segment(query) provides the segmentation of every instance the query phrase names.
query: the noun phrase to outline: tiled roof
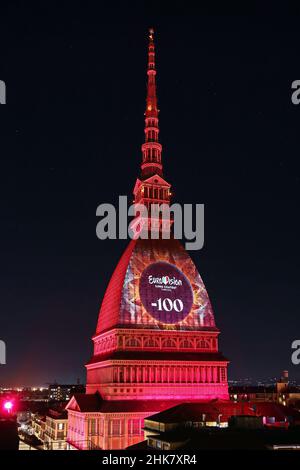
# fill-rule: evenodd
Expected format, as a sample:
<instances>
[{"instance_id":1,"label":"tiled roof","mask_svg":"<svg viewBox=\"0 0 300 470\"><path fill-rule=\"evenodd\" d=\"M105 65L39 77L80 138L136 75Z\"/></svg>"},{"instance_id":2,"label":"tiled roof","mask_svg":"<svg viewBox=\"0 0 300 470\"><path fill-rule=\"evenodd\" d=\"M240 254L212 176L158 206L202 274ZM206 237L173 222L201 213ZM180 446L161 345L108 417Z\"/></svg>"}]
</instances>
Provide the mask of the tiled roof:
<instances>
[{"instance_id":1,"label":"tiled roof","mask_svg":"<svg viewBox=\"0 0 300 470\"><path fill-rule=\"evenodd\" d=\"M67 411L66 413L65 409L55 410L57 409L52 409L50 408L47 413L47 416L52 418L55 419L67 419Z\"/></svg>"},{"instance_id":2,"label":"tiled roof","mask_svg":"<svg viewBox=\"0 0 300 470\"><path fill-rule=\"evenodd\" d=\"M278 404L266 402L260 403L242 402L220 401L216 400L216 401L197 403L183 403L173 408L165 410L148 418L149 420L159 422L170 423L174 422L175 423L187 421L197 421L197 419L202 420L202 415L206 414L206 421L209 421L210 419L217 420L218 416L221 416L221 421L226 421L227 423L229 417L234 416L246 415L249 416L257 416L274 417L277 422L285 421L290 416L300 420L300 413Z\"/></svg>"},{"instance_id":3,"label":"tiled roof","mask_svg":"<svg viewBox=\"0 0 300 470\"><path fill-rule=\"evenodd\" d=\"M76 404L78 405L80 412L100 412L104 413L119 412L121 413L138 411L143 412L151 412L155 413L161 410L168 408L173 407L179 403L179 401L165 400L116 400L103 401L97 392L96 394L75 394L73 398L66 407L69 409L76 409ZM72 408L71 404L74 399L76 403Z\"/></svg>"}]
</instances>

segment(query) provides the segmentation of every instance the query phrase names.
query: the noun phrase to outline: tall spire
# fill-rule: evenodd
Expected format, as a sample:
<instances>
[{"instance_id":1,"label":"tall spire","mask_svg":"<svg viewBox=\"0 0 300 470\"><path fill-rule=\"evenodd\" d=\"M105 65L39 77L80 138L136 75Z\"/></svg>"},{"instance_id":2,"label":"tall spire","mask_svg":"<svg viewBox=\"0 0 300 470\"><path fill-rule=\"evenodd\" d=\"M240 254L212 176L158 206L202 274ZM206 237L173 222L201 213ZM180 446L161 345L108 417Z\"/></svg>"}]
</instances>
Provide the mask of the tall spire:
<instances>
[{"instance_id":1,"label":"tall spire","mask_svg":"<svg viewBox=\"0 0 300 470\"><path fill-rule=\"evenodd\" d=\"M167 214L167 218L159 215L153 215L150 208L154 205L170 205L171 195L171 186L163 177L161 155L162 151L162 147L158 140L159 135L158 116L159 111L157 106L156 85L155 51L154 40L154 32L152 28L149 31L148 58L147 74L148 78L145 117L145 141L142 145L142 152L141 175L137 180L134 189L134 203L137 205L142 205L146 207L148 212L147 216L141 215L135 218L130 227L138 234L144 231L148 231L153 228L157 229L161 232L170 232L172 221Z\"/></svg>"},{"instance_id":2,"label":"tall spire","mask_svg":"<svg viewBox=\"0 0 300 470\"><path fill-rule=\"evenodd\" d=\"M148 61L147 74L148 78L147 85L147 92L145 116L145 142L142 146L142 151L141 178L144 179L156 174L162 177L162 166L161 157L162 147L158 140L159 135L158 116L159 111L157 106L156 85L155 49L154 40L154 31L151 27L149 30L148 57Z\"/></svg>"}]
</instances>

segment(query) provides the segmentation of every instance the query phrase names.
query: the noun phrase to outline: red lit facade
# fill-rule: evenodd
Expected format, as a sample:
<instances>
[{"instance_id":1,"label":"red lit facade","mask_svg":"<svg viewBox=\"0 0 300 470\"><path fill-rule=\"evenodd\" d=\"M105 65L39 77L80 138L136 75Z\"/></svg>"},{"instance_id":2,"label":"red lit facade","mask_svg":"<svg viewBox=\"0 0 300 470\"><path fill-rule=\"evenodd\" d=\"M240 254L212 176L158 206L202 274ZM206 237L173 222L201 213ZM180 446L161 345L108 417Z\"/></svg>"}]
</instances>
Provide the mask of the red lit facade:
<instances>
[{"instance_id":1,"label":"red lit facade","mask_svg":"<svg viewBox=\"0 0 300 470\"><path fill-rule=\"evenodd\" d=\"M227 368L228 362L218 350L219 331L216 327L212 307L205 287L198 271L192 260L178 240L160 238L158 239L136 239L131 241L122 256L111 278L102 302L95 334L93 338L94 354L86 366L87 370L86 395L75 395L68 404L68 441L77 448L84 449L90 448L121 449L143 440L143 421L145 417L186 401L206 401L214 399L228 400ZM134 187L135 203L150 206L154 203L170 205L171 195L171 185L164 179L161 154L163 149L159 142L158 107L157 109L155 54L153 30L150 30L148 52L148 78L145 120L145 141L142 147L141 173ZM154 227L161 233L170 229L171 220L139 217L135 222L136 232Z\"/></svg>"}]
</instances>

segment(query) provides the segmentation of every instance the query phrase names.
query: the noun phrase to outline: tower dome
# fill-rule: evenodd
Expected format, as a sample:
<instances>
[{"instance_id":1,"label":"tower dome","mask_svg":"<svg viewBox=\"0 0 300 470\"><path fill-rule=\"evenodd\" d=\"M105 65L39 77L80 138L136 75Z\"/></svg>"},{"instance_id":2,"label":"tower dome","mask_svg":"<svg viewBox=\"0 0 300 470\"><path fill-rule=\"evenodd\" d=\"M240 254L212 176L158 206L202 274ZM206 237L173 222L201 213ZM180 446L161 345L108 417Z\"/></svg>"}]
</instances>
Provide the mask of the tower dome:
<instances>
[{"instance_id":1,"label":"tower dome","mask_svg":"<svg viewBox=\"0 0 300 470\"><path fill-rule=\"evenodd\" d=\"M166 240L148 240L138 239L131 241L121 258L113 274L106 291L99 314L96 335L102 333L112 328L140 328L164 330L216 330L212 307L205 287L196 267L191 258L179 241L174 239Z\"/></svg>"}]
</instances>

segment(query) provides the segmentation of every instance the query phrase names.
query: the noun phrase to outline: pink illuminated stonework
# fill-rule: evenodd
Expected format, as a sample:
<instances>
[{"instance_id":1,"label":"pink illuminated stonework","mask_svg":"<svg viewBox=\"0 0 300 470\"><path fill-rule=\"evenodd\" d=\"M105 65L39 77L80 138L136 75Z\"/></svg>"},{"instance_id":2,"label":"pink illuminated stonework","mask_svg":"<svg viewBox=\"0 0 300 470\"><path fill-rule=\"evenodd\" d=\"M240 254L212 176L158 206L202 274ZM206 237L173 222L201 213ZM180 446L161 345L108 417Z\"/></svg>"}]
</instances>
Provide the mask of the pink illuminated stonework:
<instances>
[{"instance_id":1,"label":"pink illuminated stonework","mask_svg":"<svg viewBox=\"0 0 300 470\"><path fill-rule=\"evenodd\" d=\"M86 395L75 395L68 404L68 440L75 448L82 449L98 448L107 449L123 449L144 439L143 428L144 418L181 402L220 400L228 400L227 367L228 361L218 350L219 331L216 326L212 307L206 289L199 273L191 258L178 240L160 238L156 240L138 238L131 241L119 261L106 290L100 310L96 331L93 337L94 353L87 365ZM150 30L148 52L148 80L145 119L145 142L142 146L141 173L135 184L134 195L136 204L145 204L148 208L153 203L171 204L171 185L164 179L161 155L162 147L158 140L159 132L155 77L156 73L153 31ZM171 220L138 219L139 228L147 230L156 225L161 233L171 227Z\"/></svg>"}]
</instances>

